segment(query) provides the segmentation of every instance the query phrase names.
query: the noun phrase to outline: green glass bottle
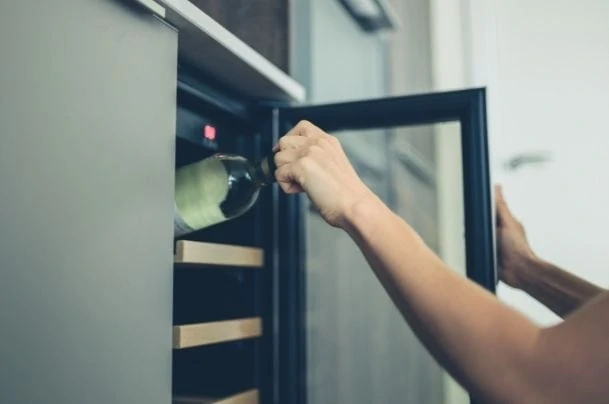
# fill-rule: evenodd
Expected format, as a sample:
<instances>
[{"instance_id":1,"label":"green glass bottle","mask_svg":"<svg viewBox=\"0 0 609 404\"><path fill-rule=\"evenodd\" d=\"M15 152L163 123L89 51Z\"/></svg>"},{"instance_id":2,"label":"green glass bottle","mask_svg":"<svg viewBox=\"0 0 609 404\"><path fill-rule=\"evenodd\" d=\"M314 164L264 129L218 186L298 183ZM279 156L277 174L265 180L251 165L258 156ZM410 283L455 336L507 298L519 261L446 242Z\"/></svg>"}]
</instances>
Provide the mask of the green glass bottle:
<instances>
[{"instance_id":1,"label":"green glass bottle","mask_svg":"<svg viewBox=\"0 0 609 404\"><path fill-rule=\"evenodd\" d=\"M175 180L174 231L174 238L238 217L248 211L256 201L261 188L275 181L274 174L276 167L272 155L254 163L241 156L232 154L217 154L205 159L180 168L176 171Z\"/></svg>"}]
</instances>

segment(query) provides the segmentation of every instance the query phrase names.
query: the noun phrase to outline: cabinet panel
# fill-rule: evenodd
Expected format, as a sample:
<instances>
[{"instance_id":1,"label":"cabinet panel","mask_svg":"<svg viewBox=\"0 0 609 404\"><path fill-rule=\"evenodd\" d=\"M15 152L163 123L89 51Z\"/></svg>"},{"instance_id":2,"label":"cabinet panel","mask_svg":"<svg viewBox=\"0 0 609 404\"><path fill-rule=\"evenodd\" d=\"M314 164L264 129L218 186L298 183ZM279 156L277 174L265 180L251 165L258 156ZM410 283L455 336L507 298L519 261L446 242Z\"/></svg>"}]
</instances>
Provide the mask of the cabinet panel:
<instances>
[{"instance_id":1,"label":"cabinet panel","mask_svg":"<svg viewBox=\"0 0 609 404\"><path fill-rule=\"evenodd\" d=\"M0 72L0 185L2 192L0 259L0 320L3 325L0 367L0 403L167 403L171 402L172 250L172 230L177 32L150 14L119 1L81 0L41 1L27 0L1 3L0 10L0 50L3 62Z\"/></svg>"}]
</instances>

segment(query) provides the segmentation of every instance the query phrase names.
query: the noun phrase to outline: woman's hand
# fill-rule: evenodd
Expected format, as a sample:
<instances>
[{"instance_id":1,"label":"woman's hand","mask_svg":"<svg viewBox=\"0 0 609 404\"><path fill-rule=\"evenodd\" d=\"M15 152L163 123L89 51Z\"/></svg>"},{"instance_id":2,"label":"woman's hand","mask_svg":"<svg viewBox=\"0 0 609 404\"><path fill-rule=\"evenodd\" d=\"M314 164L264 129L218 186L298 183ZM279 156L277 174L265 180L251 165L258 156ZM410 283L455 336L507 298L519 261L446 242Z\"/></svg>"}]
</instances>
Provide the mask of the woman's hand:
<instances>
[{"instance_id":1,"label":"woman's hand","mask_svg":"<svg viewBox=\"0 0 609 404\"><path fill-rule=\"evenodd\" d=\"M536 256L529 245L523 225L513 216L504 198L501 186L496 186L496 203L497 219L496 223L498 250L499 276L502 281L511 286L516 288L520 288L520 280L526 271L536 270L538 260Z\"/></svg>"},{"instance_id":2,"label":"woman's hand","mask_svg":"<svg viewBox=\"0 0 609 404\"><path fill-rule=\"evenodd\" d=\"M349 216L357 204L365 200L376 197L364 184L355 171L345 154L337 138L329 135L308 121L301 121L281 139L274 149L277 168L275 175L278 183L284 192L289 193L306 192L312 202L329 225L345 228Z\"/></svg>"}]
</instances>

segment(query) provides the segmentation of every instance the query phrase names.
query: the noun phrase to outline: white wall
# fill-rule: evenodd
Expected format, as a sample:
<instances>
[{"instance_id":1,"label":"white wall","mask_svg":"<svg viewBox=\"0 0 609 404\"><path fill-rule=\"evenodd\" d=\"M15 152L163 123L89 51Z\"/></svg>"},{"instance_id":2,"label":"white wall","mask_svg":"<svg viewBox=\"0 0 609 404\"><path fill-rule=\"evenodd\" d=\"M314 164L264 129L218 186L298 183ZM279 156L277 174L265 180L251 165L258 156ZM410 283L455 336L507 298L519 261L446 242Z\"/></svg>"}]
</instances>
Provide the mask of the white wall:
<instances>
[{"instance_id":1,"label":"white wall","mask_svg":"<svg viewBox=\"0 0 609 404\"><path fill-rule=\"evenodd\" d=\"M563 0L431 0L433 82L435 90L477 86L487 87L488 111L491 160L494 180L504 183L512 207L527 227L531 242L539 254L594 282L609 287L609 238L604 234L609 225L609 188L605 185L609 167L609 120L604 117L609 111L609 1L589 0L575 2ZM459 272L464 271L463 241L458 232L461 227L462 207L441 195L439 201L442 255L443 259ZM455 137L447 135L455 128L443 127L438 129L439 193L449 195L462 186L458 172L462 164L452 150L458 146ZM522 293L499 286L499 297L541 324L549 324L558 320L549 311ZM524 169L515 174L503 171L503 162L514 154L536 150L552 152L553 162L549 165ZM445 403L467 403L467 395L448 377Z\"/></svg>"},{"instance_id":2,"label":"white wall","mask_svg":"<svg viewBox=\"0 0 609 404\"><path fill-rule=\"evenodd\" d=\"M487 86L489 125L494 179L505 183L509 201L527 227L532 244L539 254L598 284L609 285L609 243L605 231L609 226L609 188L605 185L609 167L609 121L605 117L609 111L609 0L582 0L578 2L561 0L430 0L430 10L434 90L474 86ZM295 9L305 8L307 13L299 12L299 18L310 18L297 44L309 48L294 71L298 78L308 84L313 101L324 101L381 95L386 87L383 81L383 55L377 39L362 35L333 0L294 1ZM451 204L449 199L440 197L440 224L443 228L443 256L458 270L463 271L462 240L458 231L463 212L459 204ZM460 188L458 170L462 165L453 150L458 147L454 136L442 136L456 128L444 127L438 130L437 152L440 159L441 192L449 194ZM532 150L550 151L554 158L550 164L509 174L502 169L503 161L517 153ZM557 319L525 295L500 287L500 296L540 323L551 323ZM466 403L468 398L451 381L447 381L446 403Z\"/></svg>"},{"instance_id":3,"label":"white wall","mask_svg":"<svg viewBox=\"0 0 609 404\"><path fill-rule=\"evenodd\" d=\"M493 166L495 179L505 184L508 201L527 229L531 243L538 254L570 270L580 276L604 286L609 286L609 239L605 231L609 226L609 189L606 178L609 173L609 15L609 2L605 0L585 0L576 2L565 0L471 0L473 78L475 83L489 86L492 96L490 101ZM554 323L559 319L522 293L501 286L499 296L542 325ZM519 153L530 151L548 152L553 159L550 163L509 173L501 167L505 160Z\"/></svg>"},{"instance_id":4,"label":"white wall","mask_svg":"<svg viewBox=\"0 0 609 404\"><path fill-rule=\"evenodd\" d=\"M562 0L431 0L432 52L435 89L447 89L465 86L486 86L487 90L491 161L494 180L504 183L512 207L525 224L532 244L539 254L585 278L605 286L609 286L609 238L604 234L609 225L609 190L604 179L609 172L609 121L605 117L609 111L609 2L601 0L570 1ZM440 197L443 257L457 271L463 270L462 241L454 230L459 228L462 211L458 204L447 203L446 197ZM458 146L454 137L441 135L451 128L440 128L437 144L441 173L440 192L450 194L452 187L460 186L460 178L454 175L462 165L449 150ZM541 324L550 324L558 321L557 317L525 294L500 285L498 295L506 302ZM554 160L546 166L526 168L516 173L508 173L503 170L504 161L515 154L530 151L549 151ZM446 391L446 403L467 403L465 393L448 377Z\"/></svg>"}]
</instances>

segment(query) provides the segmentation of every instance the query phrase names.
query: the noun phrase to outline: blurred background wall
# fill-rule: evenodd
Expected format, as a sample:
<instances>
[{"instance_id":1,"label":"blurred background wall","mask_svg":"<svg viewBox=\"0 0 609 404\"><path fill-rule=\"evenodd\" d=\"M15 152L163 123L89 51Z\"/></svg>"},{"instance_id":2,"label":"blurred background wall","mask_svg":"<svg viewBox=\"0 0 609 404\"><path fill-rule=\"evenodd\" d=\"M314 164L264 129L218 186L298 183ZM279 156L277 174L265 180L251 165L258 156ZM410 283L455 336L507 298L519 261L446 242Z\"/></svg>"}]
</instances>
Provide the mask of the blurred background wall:
<instances>
[{"instance_id":1,"label":"blurred background wall","mask_svg":"<svg viewBox=\"0 0 609 404\"><path fill-rule=\"evenodd\" d=\"M338 1L325 0L293 1L291 8L291 73L308 87L311 102L327 102L480 86L487 87L493 181L503 183L509 201L527 228L532 245L540 255L600 285L609 285L609 248L604 229L609 228L609 190L604 179L609 172L609 124L605 118L609 110L609 2L602 0L530 0L394 0L390 2L401 27L391 34L368 34L360 29ZM313 404L345 402L354 403L386 402L467 403L469 397L436 365L407 328L350 240L340 232L329 230L313 211L308 218L309 346L309 402ZM464 272L462 188L459 125L440 126L338 134L362 176L382 198L415 227L427 241L457 272ZM557 322L557 318L524 294L499 285L499 297L542 325ZM418 160L432 176L429 182L399 162L401 154Z\"/></svg>"}]
</instances>

